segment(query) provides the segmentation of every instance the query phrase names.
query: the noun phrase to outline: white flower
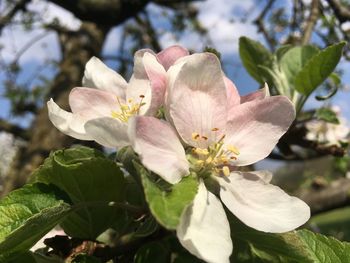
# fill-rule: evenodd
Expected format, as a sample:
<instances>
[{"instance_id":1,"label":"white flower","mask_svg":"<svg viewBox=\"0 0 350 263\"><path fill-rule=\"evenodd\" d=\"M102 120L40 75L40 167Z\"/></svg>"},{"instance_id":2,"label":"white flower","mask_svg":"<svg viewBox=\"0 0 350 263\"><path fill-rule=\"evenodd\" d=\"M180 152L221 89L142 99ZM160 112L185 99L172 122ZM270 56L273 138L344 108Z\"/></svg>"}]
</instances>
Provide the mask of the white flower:
<instances>
[{"instance_id":1,"label":"white flower","mask_svg":"<svg viewBox=\"0 0 350 263\"><path fill-rule=\"evenodd\" d=\"M340 109L338 108L332 107L332 109L338 116L339 124L335 124L331 123L321 120L314 120L306 123L307 132L306 137L308 140L315 141L329 145L339 145L339 141L345 141L349 135L350 130L345 119L339 116L340 114Z\"/></svg>"},{"instance_id":2,"label":"white flower","mask_svg":"<svg viewBox=\"0 0 350 263\"><path fill-rule=\"evenodd\" d=\"M226 207L245 224L260 231L279 233L289 231L305 223L310 218L310 209L304 202L297 198L288 195L278 187L269 184L272 176L269 172L238 172L234 167L252 164L264 158L271 152L281 136L286 132L295 117L293 104L284 96L269 97L265 89L241 98L233 83L223 75L218 59L213 54L203 53L182 58L168 70L169 84L165 101L166 115L170 123L151 117L141 116L133 118L129 131L133 148L139 155L144 166L153 171L170 183L174 184L190 174L198 176L199 188L191 206L186 209L177 230L177 235L182 245L193 254L208 262L228 262L232 251L229 225L222 204L215 194L219 195ZM217 183L218 192L212 193L205 187L209 181Z\"/></svg>"},{"instance_id":3,"label":"white flower","mask_svg":"<svg viewBox=\"0 0 350 263\"><path fill-rule=\"evenodd\" d=\"M91 58L86 65L83 81L84 87L73 88L69 96L69 104L73 113L62 110L52 99L47 103L50 121L62 132L77 139L86 140L94 140L100 144L107 147L121 147L129 145L130 143L127 133L127 129L130 117L137 115L155 115L158 109L163 103L165 90L167 82L166 75L166 70L180 57L188 55L188 51L178 46L172 46L155 55L151 50L140 50L135 53L134 70L133 75L128 83L117 73L108 67L95 57Z\"/></svg>"}]
</instances>

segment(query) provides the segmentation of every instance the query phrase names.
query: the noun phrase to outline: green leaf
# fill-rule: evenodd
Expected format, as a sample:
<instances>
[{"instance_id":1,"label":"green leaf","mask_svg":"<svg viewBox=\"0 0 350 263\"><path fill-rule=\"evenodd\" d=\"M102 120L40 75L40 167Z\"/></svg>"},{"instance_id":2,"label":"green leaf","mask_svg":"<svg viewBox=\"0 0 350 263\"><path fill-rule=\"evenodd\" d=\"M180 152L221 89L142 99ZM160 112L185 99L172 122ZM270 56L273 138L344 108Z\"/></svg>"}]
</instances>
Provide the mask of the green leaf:
<instances>
[{"instance_id":1,"label":"green leaf","mask_svg":"<svg viewBox=\"0 0 350 263\"><path fill-rule=\"evenodd\" d=\"M332 236L341 238L344 240L350 240L350 207L346 207L344 208L334 209L330 211L322 213L312 217L309 222L309 225L320 230L321 233L328 235L332 235ZM342 158L338 158L339 160L344 159ZM346 167L347 169L347 162Z\"/></svg>"},{"instance_id":2,"label":"green leaf","mask_svg":"<svg viewBox=\"0 0 350 263\"><path fill-rule=\"evenodd\" d=\"M248 72L255 80L261 84L265 82L267 78L263 76L262 72L259 68L259 66L265 66L270 68L272 66L273 56L263 45L258 42L253 40L246 37L241 37L239 40L239 51L240 57L244 66Z\"/></svg>"},{"instance_id":3,"label":"green leaf","mask_svg":"<svg viewBox=\"0 0 350 263\"><path fill-rule=\"evenodd\" d=\"M56 225L62 221L71 210L71 206L65 201L66 199L60 191L54 187L39 183L27 185L20 189L12 192L0 201L0 262L7 260L13 256L29 249Z\"/></svg>"},{"instance_id":4,"label":"green leaf","mask_svg":"<svg viewBox=\"0 0 350 263\"><path fill-rule=\"evenodd\" d=\"M198 181L190 175L184 178L178 183L174 185L168 185L165 187L161 184L162 180L157 182L151 178L149 173L142 166L135 163L136 168L140 174L146 198L151 212L158 222L166 228L174 230L178 225L183 211L193 200L197 192L198 186Z\"/></svg>"},{"instance_id":5,"label":"green leaf","mask_svg":"<svg viewBox=\"0 0 350 263\"><path fill-rule=\"evenodd\" d=\"M297 235L299 239L303 245L304 249L308 252L309 258L314 262L327 263L325 262L340 263L349 262L350 258L350 243L346 242L342 242L332 237L327 237L323 235L314 233L310 231L306 230L300 230L302 231L297 231Z\"/></svg>"},{"instance_id":6,"label":"green leaf","mask_svg":"<svg viewBox=\"0 0 350 263\"><path fill-rule=\"evenodd\" d=\"M36 180L40 182L50 183L55 185L67 193L72 201L76 210L67 217L61 225L68 235L84 239L94 239L113 224L122 213L121 209L109 204L113 203L123 202L125 197L124 188L124 177L122 172L115 162L105 157L98 151L85 147L78 147L69 149L57 151L53 153L40 169L35 174Z\"/></svg>"},{"instance_id":7,"label":"green leaf","mask_svg":"<svg viewBox=\"0 0 350 263\"><path fill-rule=\"evenodd\" d=\"M168 251L168 247L164 244L161 242L152 242L143 246L139 249L135 255L135 258L133 262L138 263L151 263L155 262L164 263L170 262L170 251Z\"/></svg>"},{"instance_id":8,"label":"green leaf","mask_svg":"<svg viewBox=\"0 0 350 263\"><path fill-rule=\"evenodd\" d=\"M230 223L232 240L234 244L239 244L243 248L248 247L252 255L257 258L271 262L308 262L307 252L303 250L297 237L293 231L285 234L276 234L261 232L251 228L245 225L236 218L229 212L227 213ZM233 262L237 261L241 255L236 247L231 258L234 259ZM247 250L243 252L247 255ZM251 258L247 263L252 261Z\"/></svg>"},{"instance_id":9,"label":"green leaf","mask_svg":"<svg viewBox=\"0 0 350 263\"><path fill-rule=\"evenodd\" d=\"M294 88L295 78L295 77L304 67L309 60L320 51L315 46L309 45L305 45L307 46L299 46L291 48L287 51L285 53L281 58L279 63L282 70L285 74L288 80L290 87L290 88Z\"/></svg>"},{"instance_id":10,"label":"green leaf","mask_svg":"<svg viewBox=\"0 0 350 263\"><path fill-rule=\"evenodd\" d=\"M80 254L76 256L72 261L72 263L100 263L103 262L99 259L93 256L92 256L85 254Z\"/></svg>"},{"instance_id":11,"label":"green leaf","mask_svg":"<svg viewBox=\"0 0 350 263\"><path fill-rule=\"evenodd\" d=\"M246 244L245 248L249 248L252 256L264 262L283 262L324 263L333 262L337 263L344 262L349 262L350 254L350 243L345 242L341 242L332 237L329 237L306 230L293 231L282 234L276 234L261 232L253 229L246 226L237 219L231 215L229 215L233 242L235 244L240 244L241 247ZM235 262L240 254L237 246L231 259ZM247 262L255 261L251 258Z\"/></svg>"},{"instance_id":12,"label":"green leaf","mask_svg":"<svg viewBox=\"0 0 350 263\"><path fill-rule=\"evenodd\" d=\"M288 44L287 45L283 45L278 48L275 53L275 55L278 61L282 58L285 53L292 48L293 48L293 46Z\"/></svg>"},{"instance_id":13,"label":"green leaf","mask_svg":"<svg viewBox=\"0 0 350 263\"><path fill-rule=\"evenodd\" d=\"M311 94L334 70L339 62L341 58L342 52L345 42L340 42L340 43L332 45L321 51L310 59L299 73L295 77L295 86L296 90L303 94L307 96Z\"/></svg>"},{"instance_id":14,"label":"green leaf","mask_svg":"<svg viewBox=\"0 0 350 263\"><path fill-rule=\"evenodd\" d=\"M320 108L318 109L317 109L315 114L316 114L317 119L322 120L326 122L332 123L334 124L338 124L340 123L338 118L336 114L332 109L328 108Z\"/></svg>"}]
</instances>

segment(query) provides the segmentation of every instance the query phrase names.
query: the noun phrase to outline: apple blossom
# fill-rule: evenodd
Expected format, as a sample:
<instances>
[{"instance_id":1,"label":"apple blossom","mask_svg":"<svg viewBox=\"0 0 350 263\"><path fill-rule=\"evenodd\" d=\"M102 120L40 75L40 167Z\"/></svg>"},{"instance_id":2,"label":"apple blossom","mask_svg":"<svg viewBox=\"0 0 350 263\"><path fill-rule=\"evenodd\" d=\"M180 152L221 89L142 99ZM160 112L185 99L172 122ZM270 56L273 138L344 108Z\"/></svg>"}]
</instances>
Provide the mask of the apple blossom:
<instances>
[{"instance_id":1,"label":"apple blossom","mask_svg":"<svg viewBox=\"0 0 350 263\"><path fill-rule=\"evenodd\" d=\"M62 132L77 139L86 140L94 140L104 146L109 147L122 147L130 144L127 132L128 123L131 116L138 115L155 115L160 107L163 103L166 84L166 71L178 58L188 55L188 51L180 46L172 46L155 55L151 50L140 50L135 53L134 68L134 72L128 84L118 73L108 67L95 57L91 58L86 65L83 81L83 87L74 88L69 95L69 104L73 113L61 109L52 99L47 103L50 121Z\"/></svg>"},{"instance_id":2,"label":"apple blossom","mask_svg":"<svg viewBox=\"0 0 350 263\"><path fill-rule=\"evenodd\" d=\"M228 262L232 251L229 224L223 207L217 196L234 215L247 225L261 231L278 233L292 230L306 222L310 216L310 209L304 202L297 198L288 195L278 187L270 184L272 175L267 171L239 172L236 167L252 164L268 156L280 138L288 129L295 117L294 107L286 96L269 97L266 88L242 98L231 81L223 75L218 58L209 52L180 58L168 71L168 86L165 106L168 122L147 116L140 116L133 118L129 130L133 148L139 155L144 166L157 174L170 183L175 184L185 176L197 176L199 183L199 190L192 203L184 212L177 230L177 235L181 244L194 255L208 262Z\"/></svg>"},{"instance_id":3,"label":"apple blossom","mask_svg":"<svg viewBox=\"0 0 350 263\"><path fill-rule=\"evenodd\" d=\"M308 140L315 141L328 145L339 145L339 141L347 141L350 131L349 127L347 125L347 120L340 116L340 109L332 106L332 109L337 115L339 122L338 124L331 123L321 120L314 120L306 123L307 132L306 137Z\"/></svg>"}]
</instances>

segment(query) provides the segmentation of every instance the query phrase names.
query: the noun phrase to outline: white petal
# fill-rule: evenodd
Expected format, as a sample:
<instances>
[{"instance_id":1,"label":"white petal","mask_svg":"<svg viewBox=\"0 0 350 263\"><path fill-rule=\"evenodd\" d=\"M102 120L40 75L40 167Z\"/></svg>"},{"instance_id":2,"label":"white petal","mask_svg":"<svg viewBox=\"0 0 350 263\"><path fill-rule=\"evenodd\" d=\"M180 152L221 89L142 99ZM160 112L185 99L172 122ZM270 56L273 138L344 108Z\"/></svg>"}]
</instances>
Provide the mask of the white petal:
<instances>
[{"instance_id":1,"label":"white petal","mask_svg":"<svg viewBox=\"0 0 350 263\"><path fill-rule=\"evenodd\" d=\"M218 140L218 133L224 132L226 124L227 108L227 104L226 87L224 81L224 77L221 70L220 62L215 55L208 53L196 54L186 57L185 63L177 75L173 85L170 89L170 114L173 121L178 132L182 138L187 144L203 148L208 147L214 141ZM193 132L208 138L207 140L193 141L192 136ZM212 128L218 128L219 132L213 133Z\"/></svg>"},{"instance_id":2,"label":"white petal","mask_svg":"<svg viewBox=\"0 0 350 263\"><path fill-rule=\"evenodd\" d=\"M299 199L288 195L281 189L264 181L260 176L257 176L256 172L252 173L246 172L234 172L228 177L216 177L221 187L220 192L221 199L228 209L245 224L255 229L266 232L279 233L290 231L306 223L310 216L310 209L306 203Z\"/></svg>"},{"instance_id":3,"label":"white petal","mask_svg":"<svg viewBox=\"0 0 350 263\"><path fill-rule=\"evenodd\" d=\"M125 99L125 90L127 86L127 83L122 76L121 76L113 70L106 66L102 61L95 57L93 57L86 63L84 75L82 82L85 87L95 88L111 92L121 98Z\"/></svg>"},{"instance_id":4,"label":"white petal","mask_svg":"<svg viewBox=\"0 0 350 263\"><path fill-rule=\"evenodd\" d=\"M73 113L80 113L90 119L98 117L111 116L113 111L118 112L120 111L120 103L126 103L122 98L118 98L113 94L109 92L90 88L79 87L71 90L69 97L69 104Z\"/></svg>"},{"instance_id":5,"label":"white petal","mask_svg":"<svg viewBox=\"0 0 350 263\"><path fill-rule=\"evenodd\" d=\"M84 125L86 121L86 118L79 114L73 114L62 109L51 99L47 102L48 110L48 115L50 120L58 130L65 134L80 140L92 140L92 138L85 132Z\"/></svg>"},{"instance_id":6,"label":"white petal","mask_svg":"<svg viewBox=\"0 0 350 263\"><path fill-rule=\"evenodd\" d=\"M116 119L109 117L105 117L103 118L98 118L87 121L85 125L85 129L88 134L98 143L106 147L117 148L123 147L131 144L127 132L128 127L127 123L124 123Z\"/></svg>"},{"instance_id":7,"label":"white petal","mask_svg":"<svg viewBox=\"0 0 350 263\"><path fill-rule=\"evenodd\" d=\"M225 212L219 199L207 190L202 180L199 185L198 192L191 206L187 207L182 216L181 221L177 229L177 235L180 242L188 251L199 258L212 263L222 263L229 262L229 258L232 252L232 243L230 235L230 227Z\"/></svg>"},{"instance_id":8,"label":"white petal","mask_svg":"<svg viewBox=\"0 0 350 263\"><path fill-rule=\"evenodd\" d=\"M254 100L258 100L266 98L271 96L270 95L269 88L267 83L264 83L264 87L256 91L241 97L241 103L245 103Z\"/></svg>"},{"instance_id":9,"label":"white petal","mask_svg":"<svg viewBox=\"0 0 350 263\"><path fill-rule=\"evenodd\" d=\"M235 114L230 116L229 122L227 124L227 129L225 141L225 144L234 146L238 149L240 153L235 161L231 161L233 165L242 166L251 164L261 160L268 156L284 133L286 132L292 123L295 117L295 110L293 105L287 97L283 96L274 96L263 99L258 99L247 102L235 107Z\"/></svg>"},{"instance_id":10,"label":"white petal","mask_svg":"<svg viewBox=\"0 0 350 263\"><path fill-rule=\"evenodd\" d=\"M163 178L163 179L172 184L178 183L182 177L189 174L189 165L185 155L184 149L180 142L174 129L166 122L152 117L138 116L130 119L129 130L129 136L134 149L140 156L142 162L145 167L151 170Z\"/></svg>"},{"instance_id":11,"label":"white petal","mask_svg":"<svg viewBox=\"0 0 350 263\"><path fill-rule=\"evenodd\" d=\"M144 104L140 109L139 115L145 115L148 111L151 105L152 95L151 84L149 80L147 79L141 79L135 78L134 74L130 79L128 88L126 93L127 101L131 99L132 99L133 102L137 103L141 102L141 98L142 96L142 103L145 103Z\"/></svg>"}]
</instances>

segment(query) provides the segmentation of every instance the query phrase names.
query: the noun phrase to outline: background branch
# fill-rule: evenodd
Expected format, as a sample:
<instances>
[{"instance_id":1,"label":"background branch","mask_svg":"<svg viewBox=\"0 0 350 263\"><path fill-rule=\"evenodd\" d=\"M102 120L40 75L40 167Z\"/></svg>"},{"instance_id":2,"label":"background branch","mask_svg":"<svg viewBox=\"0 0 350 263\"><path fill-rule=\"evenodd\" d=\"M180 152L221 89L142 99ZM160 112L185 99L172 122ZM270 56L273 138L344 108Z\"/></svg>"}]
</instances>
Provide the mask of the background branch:
<instances>
[{"instance_id":1,"label":"background branch","mask_svg":"<svg viewBox=\"0 0 350 263\"><path fill-rule=\"evenodd\" d=\"M299 192L298 196L306 202L310 206L312 214L316 214L328 211L337 208L343 207L350 204L350 179L345 178L341 178L320 189L310 189Z\"/></svg>"},{"instance_id":2,"label":"background branch","mask_svg":"<svg viewBox=\"0 0 350 263\"><path fill-rule=\"evenodd\" d=\"M29 132L27 129L23 129L23 128L17 125L11 123L2 119L0 119L0 131L2 131L13 134L16 137L23 138L21 139L28 140L29 136Z\"/></svg>"},{"instance_id":3,"label":"background branch","mask_svg":"<svg viewBox=\"0 0 350 263\"><path fill-rule=\"evenodd\" d=\"M310 13L309 18L308 18L303 35L301 41L303 45L306 45L308 43L309 43L313 30L318 18L319 14L319 0L314 0L311 2Z\"/></svg>"}]
</instances>

